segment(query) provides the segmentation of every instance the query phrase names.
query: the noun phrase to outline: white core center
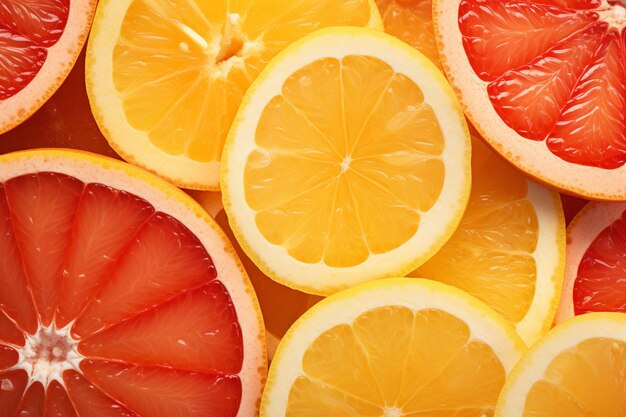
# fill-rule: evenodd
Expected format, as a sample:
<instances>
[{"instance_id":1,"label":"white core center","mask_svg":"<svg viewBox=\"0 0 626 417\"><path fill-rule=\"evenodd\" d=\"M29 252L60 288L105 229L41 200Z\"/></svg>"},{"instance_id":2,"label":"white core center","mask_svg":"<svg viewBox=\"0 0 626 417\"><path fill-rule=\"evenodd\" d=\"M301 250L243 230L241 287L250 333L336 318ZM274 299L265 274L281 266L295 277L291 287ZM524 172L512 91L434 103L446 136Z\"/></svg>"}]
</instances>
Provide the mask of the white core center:
<instances>
[{"instance_id":1,"label":"white core center","mask_svg":"<svg viewBox=\"0 0 626 417\"><path fill-rule=\"evenodd\" d=\"M622 0L614 0L611 2L605 0L600 8L599 7L598 13L601 20L609 24L610 27L615 28L621 31L622 29L626 27L626 1Z\"/></svg>"},{"instance_id":2,"label":"white core center","mask_svg":"<svg viewBox=\"0 0 626 417\"><path fill-rule=\"evenodd\" d=\"M27 335L24 347L17 348L19 355L19 363L12 369L22 369L26 371L29 376L29 384L37 381L41 382L46 388L52 380L56 380L63 385L62 374L65 370L72 369L79 370L78 366L83 357L77 350L77 342L69 335L69 326L64 329L58 330L53 327L41 328L33 335Z\"/></svg>"},{"instance_id":3,"label":"white core center","mask_svg":"<svg viewBox=\"0 0 626 417\"><path fill-rule=\"evenodd\" d=\"M352 160L351 156L346 156L342 162L340 164L341 169L341 173L345 173L350 167Z\"/></svg>"},{"instance_id":4,"label":"white core center","mask_svg":"<svg viewBox=\"0 0 626 417\"><path fill-rule=\"evenodd\" d=\"M396 407L387 407L384 409L384 413L382 417L402 417L403 413L401 409Z\"/></svg>"}]
</instances>

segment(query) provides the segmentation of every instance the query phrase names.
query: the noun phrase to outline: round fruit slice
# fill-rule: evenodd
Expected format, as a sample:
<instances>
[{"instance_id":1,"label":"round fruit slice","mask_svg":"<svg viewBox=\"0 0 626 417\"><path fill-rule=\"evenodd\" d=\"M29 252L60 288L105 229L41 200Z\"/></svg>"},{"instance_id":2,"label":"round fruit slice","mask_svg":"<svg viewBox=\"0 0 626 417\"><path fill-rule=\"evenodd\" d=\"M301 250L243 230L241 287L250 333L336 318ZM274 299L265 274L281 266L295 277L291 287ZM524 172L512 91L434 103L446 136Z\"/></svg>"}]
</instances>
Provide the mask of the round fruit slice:
<instances>
[{"instance_id":1,"label":"round fruit slice","mask_svg":"<svg viewBox=\"0 0 626 417\"><path fill-rule=\"evenodd\" d=\"M470 183L470 144L467 126L449 85L434 65L413 48L382 32L359 28L329 28L315 33L289 47L274 60L250 88L235 119L224 151L222 177L224 205L238 241L261 270L280 283L306 292L325 295L367 280L407 274L433 255L451 235L458 224L467 203Z\"/></svg>"},{"instance_id":2,"label":"round fruit slice","mask_svg":"<svg viewBox=\"0 0 626 417\"><path fill-rule=\"evenodd\" d=\"M433 279L459 287L485 302L513 323L526 343L530 346L551 327L561 294L565 261L565 225L558 193L528 180L485 146L477 138L472 141L472 190L468 206L459 226L453 235L438 253L410 275Z\"/></svg>"},{"instance_id":3,"label":"round fruit slice","mask_svg":"<svg viewBox=\"0 0 626 417\"><path fill-rule=\"evenodd\" d=\"M99 5L88 47L86 78L88 92L96 120L113 148L124 158L157 173L182 187L194 189L219 189L219 162L225 138L247 88L273 56L295 40L322 27L341 25L383 28L374 0L212 0L208 1L190 0L102 0Z\"/></svg>"},{"instance_id":4,"label":"round fruit slice","mask_svg":"<svg viewBox=\"0 0 626 417\"><path fill-rule=\"evenodd\" d=\"M97 0L12 0L0 2L0 133L8 131L28 118L51 97L69 73L77 58L87 37Z\"/></svg>"},{"instance_id":5,"label":"round fruit slice","mask_svg":"<svg viewBox=\"0 0 626 417\"><path fill-rule=\"evenodd\" d=\"M0 393L0 416L9 417L26 414L65 417L117 416L150 417L253 416L259 400L266 364L260 310L249 283L234 251L219 228L193 200L178 189L141 170L115 160L79 152L46 150L10 154L0 157Z\"/></svg>"},{"instance_id":6,"label":"round fruit slice","mask_svg":"<svg viewBox=\"0 0 626 417\"><path fill-rule=\"evenodd\" d=\"M495 417L568 417L597 416L616 417L626 415L625 377L626 373L626 315L614 313L595 313L579 317L557 327L525 354L513 370L504 387L498 402Z\"/></svg>"},{"instance_id":7,"label":"round fruit slice","mask_svg":"<svg viewBox=\"0 0 626 417\"><path fill-rule=\"evenodd\" d=\"M384 27L386 32L413 46L425 55L441 69L441 64L437 48L433 26L432 15L432 4L431 0L376 0L376 3L382 16Z\"/></svg>"},{"instance_id":8,"label":"round fruit slice","mask_svg":"<svg viewBox=\"0 0 626 417\"><path fill-rule=\"evenodd\" d=\"M562 190L595 199L626 199L626 25L626 4L621 0L436 0L432 6L439 49L444 68L469 118L485 139L500 153L525 172Z\"/></svg>"},{"instance_id":9,"label":"round fruit slice","mask_svg":"<svg viewBox=\"0 0 626 417\"><path fill-rule=\"evenodd\" d=\"M499 394L507 375L525 348L511 325L482 303L458 289L434 281L409 279L388 279L366 284L345 291L320 302L298 320L281 341L271 366L261 405L261 416L356 416L367 417L432 416L444 417L492 415Z\"/></svg>"},{"instance_id":10,"label":"round fruit slice","mask_svg":"<svg viewBox=\"0 0 626 417\"><path fill-rule=\"evenodd\" d=\"M561 300L556 320L561 322L574 316L590 312L626 312L626 283L623 279L626 275L626 203L599 203L593 202L584 207L574 219L567 229L567 261L565 271L565 278Z\"/></svg>"}]
</instances>

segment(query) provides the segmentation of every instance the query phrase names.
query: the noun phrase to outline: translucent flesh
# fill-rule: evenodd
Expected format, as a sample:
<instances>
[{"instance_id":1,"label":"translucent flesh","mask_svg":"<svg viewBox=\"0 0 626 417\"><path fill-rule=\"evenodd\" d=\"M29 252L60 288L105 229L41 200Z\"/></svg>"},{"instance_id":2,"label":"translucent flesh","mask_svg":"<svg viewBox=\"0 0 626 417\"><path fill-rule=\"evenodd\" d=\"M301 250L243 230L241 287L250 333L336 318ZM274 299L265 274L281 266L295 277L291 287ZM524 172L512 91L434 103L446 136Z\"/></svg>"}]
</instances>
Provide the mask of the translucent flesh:
<instances>
[{"instance_id":1,"label":"translucent flesh","mask_svg":"<svg viewBox=\"0 0 626 417\"><path fill-rule=\"evenodd\" d=\"M590 416L619 417L626 415L626 343L611 338L593 338L585 341L559 354L548 366L542 379L534 383L527 396L522 416L527 417L586 417Z\"/></svg>"},{"instance_id":2,"label":"translucent flesh","mask_svg":"<svg viewBox=\"0 0 626 417\"><path fill-rule=\"evenodd\" d=\"M113 80L122 100L125 114L131 126L146 133L154 145L170 155L184 155L196 161L215 161L219 159L225 138L243 95L250 84L271 58L291 42L322 27L339 25L364 26L368 23L371 11L367 0L298 0L294 1L258 0L215 1L207 2L192 0L135 0L127 11L113 55Z\"/></svg>"},{"instance_id":3,"label":"translucent flesh","mask_svg":"<svg viewBox=\"0 0 626 417\"><path fill-rule=\"evenodd\" d=\"M515 324L525 317L535 294L535 284L537 276L536 262L533 256L539 237L539 227L535 210L527 198L527 180L476 139L474 139L472 153L472 177L473 185L468 206L458 228L450 239L437 254L410 275L438 280L458 287L481 299Z\"/></svg>"},{"instance_id":4,"label":"translucent flesh","mask_svg":"<svg viewBox=\"0 0 626 417\"><path fill-rule=\"evenodd\" d=\"M382 16L385 29L386 32L413 46L426 56L441 69L441 65L436 43L432 17L432 4L431 0L376 0L376 3Z\"/></svg>"},{"instance_id":5,"label":"translucent flesh","mask_svg":"<svg viewBox=\"0 0 626 417\"><path fill-rule=\"evenodd\" d=\"M487 91L493 107L505 123L522 136L532 140L545 141L549 150L561 159L571 163L609 169L620 168L626 160L626 21L619 17L625 6L619 2L610 2L603 6L597 1L463 0L459 8L459 23L465 52L476 74L487 83Z\"/></svg>"},{"instance_id":6,"label":"translucent flesh","mask_svg":"<svg viewBox=\"0 0 626 417\"><path fill-rule=\"evenodd\" d=\"M238 377L243 361L243 342L234 305L224 285L220 282L211 258L195 235L176 219L155 209L151 204L129 193L96 183L86 184L72 177L51 171L13 178L0 185L0 245L2 256L0 260L0 378L0 417L12 417L21 410L34 410L32 416L39 416L37 409L45 406L45 417L92 417L94 408L101 408L100 415L127 417L138 415L191 417L208 415L217 410L225 416L235 416L241 397L241 384ZM16 349L25 345L25 333L35 334L39 324L60 328L69 325L71 334L79 340L78 351L87 358L98 359L80 368L82 375L70 370L63 375L65 386L53 381L44 392L24 393L27 375L24 371L11 369L17 362ZM160 389L171 389L168 395L159 394ZM120 370L109 374L117 366Z\"/></svg>"},{"instance_id":7,"label":"translucent flesh","mask_svg":"<svg viewBox=\"0 0 626 417\"><path fill-rule=\"evenodd\" d=\"M0 5L0 101L5 100L16 94L28 85L40 70L47 56L47 48L54 45L63 33L69 14L70 0L23 0L19 1L3 1Z\"/></svg>"},{"instance_id":8,"label":"translucent flesh","mask_svg":"<svg viewBox=\"0 0 626 417\"><path fill-rule=\"evenodd\" d=\"M444 176L444 167L440 156L443 150L443 139L434 111L424 100L420 88L405 76L394 72L389 65L373 57L361 56L347 56L340 61L334 58L321 59L305 66L290 76L283 86L282 93L271 100L262 113L256 132L256 147L249 156L244 171L246 203L256 212L256 225L269 242L284 247L293 258L306 263L323 262L330 266L345 267L361 264L371 254L385 253L402 245L416 233L422 213L430 209L441 192Z\"/></svg>"},{"instance_id":9,"label":"translucent flesh","mask_svg":"<svg viewBox=\"0 0 626 417\"><path fill-rule=\"evenodd\" d=\"M596 311L611 311L626 312L626 247L626 213L602 231L594 240L584 254L579 265L573 292L574 311L576 315Z\"/></svg>"},{"instance_id":10,"label":"translucent flesh","mask_svg":"<svg viewBox=\"0 0 626 417\"><path fill-rule=\"evenodd\" d=\"M297 378L290 390L286 415L292 417L328 415L345 417L368 416L377 417L389 415L450 417L462 415L492 416L495 403L505 379L505 371L491 348L482 342L472 339L467 325L456 317L440 310L422 310L415 312L403 307L391 306L374 309L362 314L352 323L331 328L316 339L306 351L302 360L303 375ZM390 414L390 409L401 414Z\"/></svg>"}]
</instances>

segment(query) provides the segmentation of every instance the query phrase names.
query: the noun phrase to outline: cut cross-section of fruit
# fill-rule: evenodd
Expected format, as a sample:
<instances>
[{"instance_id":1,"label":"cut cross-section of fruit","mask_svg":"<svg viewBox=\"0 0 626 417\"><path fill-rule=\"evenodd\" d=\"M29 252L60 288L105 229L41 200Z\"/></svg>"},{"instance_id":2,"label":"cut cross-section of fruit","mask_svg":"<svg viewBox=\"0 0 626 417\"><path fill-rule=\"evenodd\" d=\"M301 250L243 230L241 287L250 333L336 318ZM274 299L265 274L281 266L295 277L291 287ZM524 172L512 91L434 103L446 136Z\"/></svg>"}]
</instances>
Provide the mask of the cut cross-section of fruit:
<instances>
[{"instance_id":1,"label":"cut cross-section of fruit","mask_svg":"<svg viewBox=\"0 0 626 417\"><path fill-rule=\"evenodd\" d=\"M433 26L432 15L432 4L431 0L375 0L381 14L386 32L413 46L425 55L441 69L441 65L437 48Z\"/></svg>"},{"instance_id":2,"label":"cut cross-section of fruit","mask_svg":"<svg viewBox=\"0 0 626 417\"><path fill-rule=\"evenodd\" d=\"M560 298L565 261L565 225L558 193L535 183L510 166L477 139L472 140L472 190L468 206L458 227L453 235L438 253L410 275L438 280L459 287L485 302L515 324L518 332L527 344L531 345L551 327Z\"/></svg>"},{"instance_id":3,"label":"cut cross-section of fruit","mask_svg":"<svg viewBox=\"0 0 626 417\"><path fill-rule=\"evenodd\" d=\"M526 173L567 192L595 199L622 200L626 198L626 3L622 0L590 0L586 1L540 0L434 0L433 11L439 50L445 71L454 87L467 115L484 138L500 153Z\"/></svg>"},{"instance_id":4,"label":"cut cross-section of fruit","mask_svg":"<svg viewBox=\"0 0 626 417\"><path fill-rule=\"evenodd\" d=\"M292 42L320 28L339 25L383 28L374 0L209 0L102 0L99 5L89 43L86 68L87 88L95 117L112 147L124 158L157 173L182 187L194 189L217 189L219 185L219 163L223 145L242 98L250 84L274 55Z\"/></svg>"},{"instance_id":5,"label":"cut cross-section of fruit","mask_svg":"<svg viewBox=\"0 0 626 417\"><path fill-rule=\"evenodd\" d=\"M231 129L222 160L222 183L224 206L238 241L261 270L280 283L306 292L325 295L371 279L404 275L413 270L435 253L453 233L467 204L470 182L470 141L467 126L449 84L433 64L415 49L387 34L369 29L344 27L323 29L292 45L273 60L248 91Z\"/></svg>"},{"instance_id":6,"label":"cut cross-section of fruit","mask_svg":"<svg viewBox=\"0 0 626 417\"><path fill-rule=\"evenodd\" d=\"M524 344L507 321L480 301L453 287L433 281L403 278L374 281L345 291L323 300L297 320L280 343L271 366L261 405L261 417L306 416L358 416L365 417L434 416L443 417L492 415L499 394L507 375L525 349Z\"/></svg>"},{"instance_id":7,"label":"cut cross-section of fruit","mask_svg":"<svg viewBox=\"0 0 626 417\"><path fill-rule=\"evenodd\" d=\"M87 153L55 150L17 152L0 157L0 330L0 417L31 415L64 417L90 417L96 414L109 417L167 417L252 416L256 413L265 372L266 358L261 314L253 290L231 244L213 220L186 194L153 175L125 163Z\"/></svg>"},{"instance_id":8,"label":"cut cross-section of fruit","mask_svg":"<svg viewBox=\"0 0 626 417\"><path fill-rule=\"evenodd\" d=\"M626 203L604 203L592 202L583 208L568 227L565 278L561 300L556 321L561 322L577 315L592 312L626 312L626 231Z\"/></svg>"},{"instance_id":9,"label":"cut cross-section of fruit","mask_svg":"<svg viewBox=\"0 0 626 417\"><path fill-rule=\"evenodd\" d=\"M57 90L72 68L87 37L96 6L97 0L19 0L0 2L0 133L6 132L30 117Z\"/></svg>"},{"instance_id":10,"label":"cut cross-section of fruit","mask_svg":"<svg viewBox=\"0 0 626 417\"><path fill-rule=\"evenodd\" d=\"M589 416L620 417L626 415L626 315L615 313L593 313L588 315L577 317L553 329L522 357L509 376L498 401L495 417L578 417Z\"/></svg>"}]
</instances>

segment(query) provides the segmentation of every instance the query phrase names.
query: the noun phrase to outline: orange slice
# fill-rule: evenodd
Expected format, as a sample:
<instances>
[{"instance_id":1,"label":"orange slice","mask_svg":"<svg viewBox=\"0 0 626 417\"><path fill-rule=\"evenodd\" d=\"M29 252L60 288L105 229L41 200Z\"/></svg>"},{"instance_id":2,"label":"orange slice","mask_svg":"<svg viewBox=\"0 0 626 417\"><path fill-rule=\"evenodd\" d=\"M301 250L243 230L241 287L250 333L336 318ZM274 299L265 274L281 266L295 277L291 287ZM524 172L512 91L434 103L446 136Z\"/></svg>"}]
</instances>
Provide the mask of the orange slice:
<instances>
[{"instance_id":1,"label":"orange slice","mask_svg":"<svg viewBox=\"0 0 626 417\"><path fill-rule=\"evenodd\" d=\"M189 196L169 184L128 164L85 153L44 149L0 156L0 345L0 417L23 415L44 409L47 415L61 417L91 417L99 408L105 416L148 416L153 417L252 416L257 408L266 365L261 315L251 287L234 251L219 228Z\"/></svg>"},{"instance_id":2,"label":"orange slice","mask_svg":"<svg viewBox=\"0 0 626 417\"><path fill-rule=\"evenodd\" d=\"M583 208L567 228L567 259L562 297L556 320L560 322L577 315L593 312L626 312L626 286L623 279L626 274L626 203L602 203L592 202Z\"/></svg>"},{"instance_id":3,"label":"orange slice","mask_svg":"<svg viewBox=\"0 0 626 417\"><path fill-rule=\"evenodd\" d=\"M390 279L364 284L332 296L320 302L299 319L281 341L271 366L261 405L261 417L304 416L351 416L372 417L427 416L447 417L492 415L499 394L507 375L525 348L512 326L484 304L456 288L432 281L411 279Z\"/></svg>"},{"instance_id":4,"label":"orange slice","mask_svg":"<svg viewBox=\"0 0 626 417\"><path fill-rule=\"evenodd\" d=\"M453 233L466 206L470 183L470 145L467 127L450 87L435 66L413 48L384 33L368 29L343 27L321 30L293 44L275 58L249 89L231 129L222 162L222 185L225 208L238 241L260 269L274 280L301 291L323 295L372 279L406 274L432 256Z\"/></svg>"},{"instance_id":5,"label":"orange slice","mask_svg":"<svg viewBox=\"0 0 626 417\"><path fill-rule=\"evenodd\" d=\"M433 279L459 287L485 302L513 323L523 340L530 345L550 329L560 299L565 263L565 224L558 193L529 180L481 143L477 138L472 141L472 190L467 208L459 226L452 236L438 253L409 275Z\"/></svg>"},{"instance_id":6,"label":"orange slice","mask_svg":"<svg viewBox=\"0 0 626 417\"><path fill-rule=\"evenodd\" d=\"M441 69L441 64L437 48L433 25L432 14L432 0L375 0L381 14L386 32L411 45L420 51L436 65Z\"/></svg>"},{"instance_id":7,"label":"orange slice","mask_svg":"<svg viewBox=\"0 0 626 417\"><path fill-rule=\"evenodd\" d=\"M0 133L8 131L28 118L47 101L59 87L72 68L87 37L96 5L96 0L41 0L16 1L3 1L0 5Z\"/></svg>"},{"instance_id":8,"label":"orange slice","mask_svg":"<svg viewBox=\"0 0 626 417\"><path fill-rule=\"evenodd\" d=\"M194 189L219 189L219 163L225 138L244 94L249 86L273 56L295 40L320 28L339 25L368 26L382 29L379 15L373 0L239 0L235 1L215 0L208 1L190 0L105 0L100 2L89 43L87 59L87 87L96 120L113 148L124 158L159 174L179 186Z\"/></svg>"},{"instance_id":9,"label":"orange slice","mask_svg":"<svg viewBox=\"0 0 626 417\"><path fill-rule=\"evenodd\" d=\"M618 417L626 414L626 396L624 391L626 374L626 315L614 313L594 313L579 317L557 327L525 354L513 370L502 391L494 417L570 417L595 416Z\"/></svg>"},{"instance_id":10,"label":"orange slice","mask_svg":"<svg viewBox=\"0 0 626 417\"><path fill-rule=\"evenodd\" d=\"M484 138L500 153L528 174L567 192L595 199L622 200L626 198L626 27L626 4L620 0L591 0L587 1L543 0L436 0L433 6L435 27L444 68L469 118Z\"/></svg>"}]
</instances>

